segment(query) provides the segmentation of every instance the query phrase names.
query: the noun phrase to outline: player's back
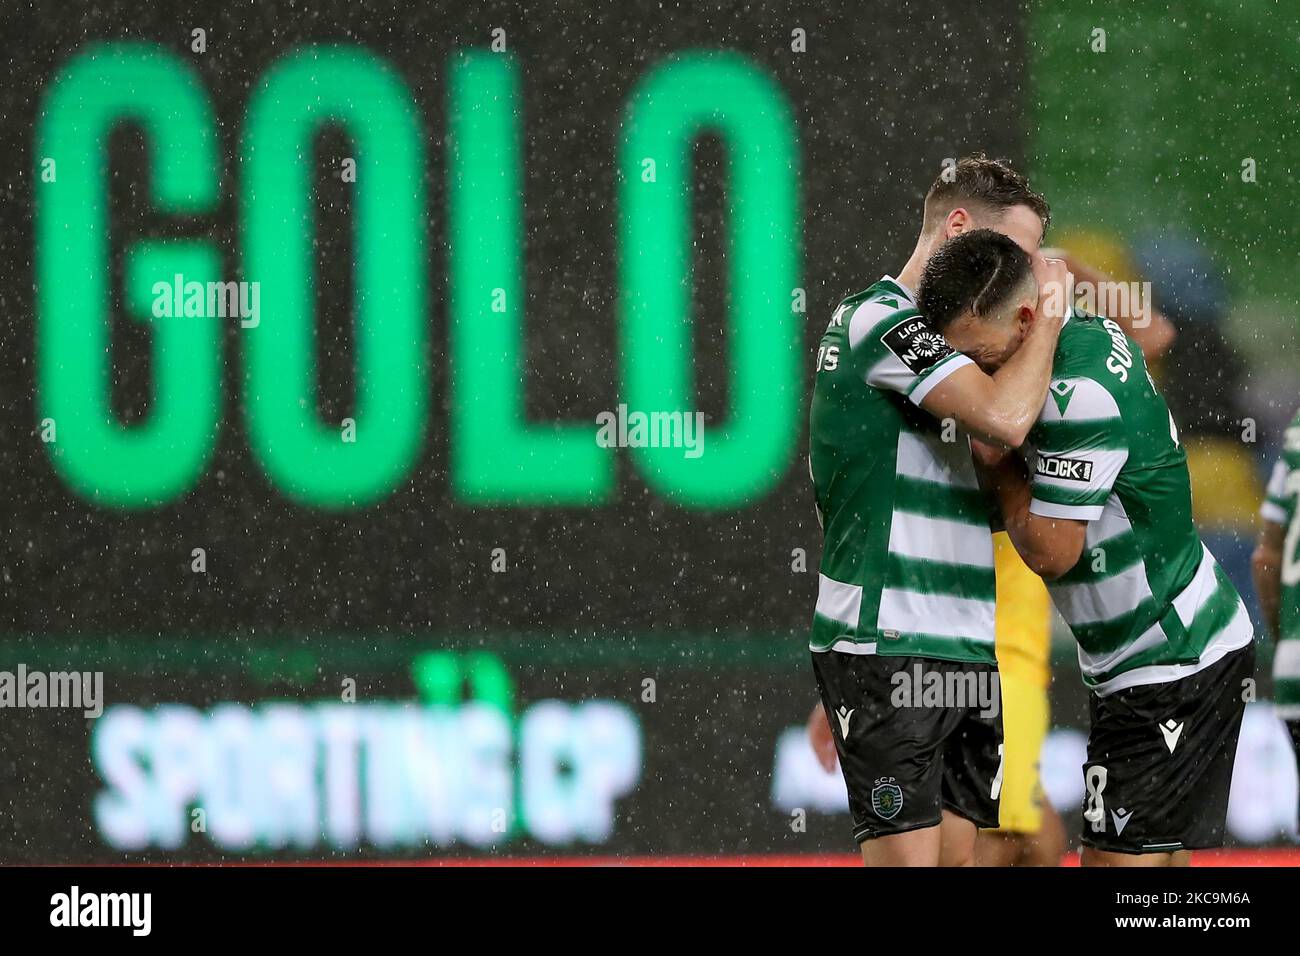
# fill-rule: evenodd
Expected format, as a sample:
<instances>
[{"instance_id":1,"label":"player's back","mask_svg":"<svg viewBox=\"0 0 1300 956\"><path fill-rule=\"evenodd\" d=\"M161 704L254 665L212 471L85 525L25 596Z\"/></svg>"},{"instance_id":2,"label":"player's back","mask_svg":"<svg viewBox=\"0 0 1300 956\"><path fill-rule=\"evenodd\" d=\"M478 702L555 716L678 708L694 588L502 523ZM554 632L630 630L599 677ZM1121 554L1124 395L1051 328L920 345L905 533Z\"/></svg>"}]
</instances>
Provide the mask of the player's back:
<instances>
[{"instance_id":1,"label":"player's back","mask_svg":"<svg viewBox=\"0 0 1300 956\"><path fill-rule=\"evenodd\" d=\"M1147 371L1140 350L1112 320L1075 315L1061 332L1047 403L1029 439L1034 449L1032 511L1041 515L1089 522L1079 564L1048 586L1054 601L1075 635L1085 682L1103 693L1138 684L1170 680L1195 672L1251 640L1253 632L1239 595L1200 539L1193 521L1188 463L1169 410Z\"/></svg>"}]
</instances>

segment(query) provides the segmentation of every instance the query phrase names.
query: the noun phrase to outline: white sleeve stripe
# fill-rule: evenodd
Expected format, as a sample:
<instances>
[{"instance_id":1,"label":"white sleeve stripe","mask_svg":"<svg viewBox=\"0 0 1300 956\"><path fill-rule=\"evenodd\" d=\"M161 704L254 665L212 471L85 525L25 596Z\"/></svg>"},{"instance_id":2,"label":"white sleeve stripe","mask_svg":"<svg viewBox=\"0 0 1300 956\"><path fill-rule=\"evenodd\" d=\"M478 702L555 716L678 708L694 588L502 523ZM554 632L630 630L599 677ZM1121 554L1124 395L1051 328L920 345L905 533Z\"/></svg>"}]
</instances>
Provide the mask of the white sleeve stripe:
<instances>
[{"instance_id":1,"label":"white sleeve stripe","mask_svg":"<svg viewBox=\"0 0 1300 956\"><path fill-rule=\"evenodd\" d=\"M1266 500L1262 503L1259 514L1265 520L1280 525L1287 525L1289 517L1285 509L1274 502Z\"/></svg>"},{"instance_id":2,"label":"white sleeve stripe","mask_svg":"<svg viewBox=\"0 0 1300 956\"><path fill-rule=\"evenodd\" d=\"M1044 404L1043 422L1104 420L1117 419L1122 415L1112 394L1100 383L1090 378L1074 378L1053 379L1049 387L1052 393ZM1058 400L1064 400L1065 410L1061 410Z\"/></svg>"},{"instance_id":3,"label":"white sleeve stripe","mask_svg":"<svg viewBox=\"0 0 1300 956\"><path fill-rule=\"evenodd\" d=\"M1129 454L1128 449L1108 447L1088 447L1055 449L1045 446L1036 448L1038 455L1049 458L1063 458L1084 459L1099 467L1108 467L1118 469L1126 460Z\"/></svg>"},{"instance_id":4,"label":"white sleeve stripe","mask_svg":"<svg viewBox=\"0 0 1300 956\"><path fill-rule=\"evenodd\" d=\"M909 399L918 407L933 389L956 371L974 363L969 357L961 353L954 353L937 364L918 378L916 384L908 395Z\"/></svg>"},{"instance_id":5,"label":"white sleeve stripe","mask_svg":"<svg viewBox=\"0 0 1300 956\"><path fill-rule=\"evenodd\" d=\"M1029 513L1044 517L1091 521L1099 519L1102 515L1104 510L1104 505L1091 505L1087 506L1067 505L1042 501L1033 497L1029 507Z\"/></svg>"},{"instance_id":6,"label":"white sleeve stripe","mask_svg":"<svg viewBox=\"0 0 1300 956\"><path fill-rule=\"evenodd\" d=\"M901 321L906 318L917 314L916 309L910 305L902 308L894 308L870 299L858 306L850 315L847 325L847 336L850 349L855 349L876 329L888 320Z\"/></svg>"},{"instance_id":7,"label":"white sleeve stripe","mask_svg":"<svg viewBox=\"0 0 1300 956\"><path fill-rule=\"evenodd\" d=\"M1096 491L1103 488L1111 489L1128 459L1129 451L1121 449L1068 451L1064 452L1052 452L1038 449L1031 480L1033 484L1043 484L1068 490L1083 491ZM1065 475L1047 473L1039 467L1038 462L1051 464L1054 459L1069 463L1085 463L1092 467L1087 481Z\"/></svg>"},{"instance_id":8,"label":"white sleeve stripe","mask_svg":"<svg viewBox=\"0 0 1300 956\"><path fill-rule=\"evenodd\" d=\"M1279 460L1275 464L1267 486L1267 494L1271 497L1277 498L1283 496L1288 476L1288 468L1285 461Z\"/></svg>"},{"instance_id":9,"label":"white sleeve stripe","mask_svg":"<svg viewBox=\"0 0 1300 956\"><path fill-rule=\"evenodd\" d=\"M877 388L885 388L905 394L915 378L914 374L892 353L887 352L882 358L864 372L863 379L867 385Z\"/></svg>"}]
</instances>

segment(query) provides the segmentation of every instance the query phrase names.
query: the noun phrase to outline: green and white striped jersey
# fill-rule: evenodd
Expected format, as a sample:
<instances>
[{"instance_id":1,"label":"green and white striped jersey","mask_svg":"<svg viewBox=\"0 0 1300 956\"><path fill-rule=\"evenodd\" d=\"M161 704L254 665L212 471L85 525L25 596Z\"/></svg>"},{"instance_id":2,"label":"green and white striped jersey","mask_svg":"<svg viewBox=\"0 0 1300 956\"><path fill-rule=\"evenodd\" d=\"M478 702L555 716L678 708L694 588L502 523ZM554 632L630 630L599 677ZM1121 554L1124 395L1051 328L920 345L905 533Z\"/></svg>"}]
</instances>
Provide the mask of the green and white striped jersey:
<instances>
[{"instance_id":1,"label":"green and white striped jersey","mask_svg":"<svg viewBox=\"0 0 1300 956\"><path fill-rule=\"evenodd\" d=\"M1147 371L1140 350L1113 321L1075 313L1061 330L1047 402L1029 437L1032 491L1031 514L1088 521L1084 548L1076 567L1048 585L1054 603L1074 633L1084 683L1103 696L1131 686L1172 681L1197 672L1253 640L1253 628L1239 594L1198 536L1193 521L1187 458L1166 404Z\"/></svg>"},{"instance_id":2,"label":"green and white striped jersey","mask_svg":"<svg viewBox=\"0 0 1300 956\"><path fill-rule=\"evenodd\" d=\"M1300 500L1300 411L1285 433L1282 455L1275 466L1268 487L1266 499L1261 508L1261 515L1264 519L1283 526L1285 530L1284 549L1281 577L1280 633L1274 660L1274 696L1279 715L1286 720L1300 719Z\"/></svg>"},{"instance_id":3,"label":"green and white striped jersey","mask_svg":"<svg viewBox=\"0 0 1300 956\"><path fill-rule=\"evenodd\" d=\"M938 383L972 361L958 352L919 315L912 293L888 276L839 305L821 341L810 420L810 466L824 542L810 646L813 651L834 650L857 654L912 655L955 661L994 663L994 566L989 503L978 488L967 437L952 422L945 426L918 407Z\"/></svg>"}]
</instances>

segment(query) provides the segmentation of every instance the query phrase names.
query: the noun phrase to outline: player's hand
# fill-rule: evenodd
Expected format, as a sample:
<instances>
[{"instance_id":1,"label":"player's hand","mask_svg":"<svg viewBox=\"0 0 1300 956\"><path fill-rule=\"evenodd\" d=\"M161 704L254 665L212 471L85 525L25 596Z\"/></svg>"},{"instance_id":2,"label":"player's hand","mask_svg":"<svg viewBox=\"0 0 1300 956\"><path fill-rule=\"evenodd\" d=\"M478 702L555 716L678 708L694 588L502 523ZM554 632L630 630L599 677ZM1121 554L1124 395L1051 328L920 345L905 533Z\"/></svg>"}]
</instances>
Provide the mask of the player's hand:
<instances>
[{"instance_id":1,"label":"player's hand","mask_svg":"<svg viewBox=\"0 0 1300 956\"><path fill-rule=\"evenodd\" d=\"M837 765L837 753L832 731L823 706L820 702L815 704L807 722L807 736L819 763L827 773L833 772Z\"/></svg>"},{"instance_id":2,"label":"player's hand","mask_svg":"<svg viewBox=\"0 0 1300 956\"><path fill-rule=\"evenodd\" d=\"M1039 256L1033 260L1034 273L1039 287L1039 297L1036 312L1036 321L1047 321L1052 328L1058 328L1062 325L1073 300L1073 278L1064 260Z\"/></svg>"}]
</instances>

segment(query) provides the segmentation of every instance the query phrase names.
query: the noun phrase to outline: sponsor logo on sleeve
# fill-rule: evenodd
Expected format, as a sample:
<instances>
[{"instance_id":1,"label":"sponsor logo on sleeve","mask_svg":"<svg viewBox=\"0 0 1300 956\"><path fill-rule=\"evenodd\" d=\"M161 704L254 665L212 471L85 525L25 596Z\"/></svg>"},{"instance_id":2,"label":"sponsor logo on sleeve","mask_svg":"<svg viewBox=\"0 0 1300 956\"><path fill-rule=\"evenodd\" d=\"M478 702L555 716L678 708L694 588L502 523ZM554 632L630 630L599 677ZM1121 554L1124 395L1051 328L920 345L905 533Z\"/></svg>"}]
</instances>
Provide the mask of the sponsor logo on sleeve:
<instances>
[{"instance_id":1,"label":"sponsor logo on sleeve","mask_svg":"<svg viewBox=\"0 0 1300 956\"><path fill-rule=\"evenodd\" d=\"M881 342L914 374L919 374L931 368L943 359L952 354L953 350L943 335L931 328L922 316L914 316L895 325L881 337Z\"/></svg>"},{"instance_id":2,"label":"sponsor logo on sleeve","mask_svg":"<svg viewBox=\"0 0 1300 956\"><path fill-rule=\"evenodd\" d=\"M1037 458L1035 469L1037 474L1041 476L1062 480L1086 483L1091 481L1093 472L1093 463L1087 460L1045 456L1040 454Z\"/></svg>"}]
</instances>

